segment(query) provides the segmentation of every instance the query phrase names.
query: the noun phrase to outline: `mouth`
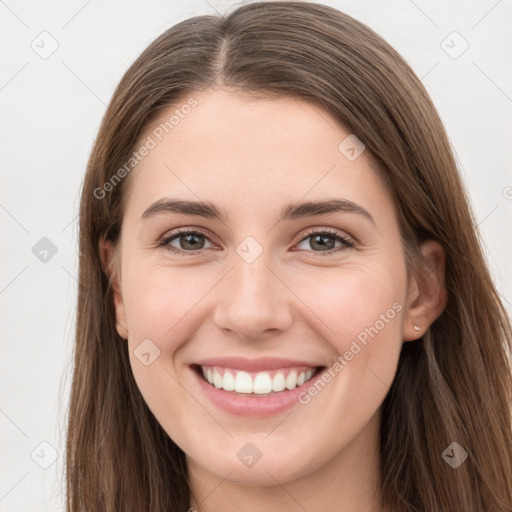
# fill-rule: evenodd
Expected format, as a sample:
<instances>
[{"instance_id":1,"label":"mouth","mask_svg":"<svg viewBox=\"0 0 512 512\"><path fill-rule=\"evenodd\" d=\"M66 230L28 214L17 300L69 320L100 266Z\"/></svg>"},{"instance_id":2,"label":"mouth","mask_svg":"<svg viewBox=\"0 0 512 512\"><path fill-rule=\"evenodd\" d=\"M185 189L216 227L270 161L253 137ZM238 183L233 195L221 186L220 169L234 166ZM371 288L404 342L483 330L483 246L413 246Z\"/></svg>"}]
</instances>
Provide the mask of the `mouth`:
<instances>
[{"instance_id":1,"label":"mouth","mask_svg":"<svg viewBox=\"0 0 512 512\"><path fill-rule=\"evenodd\" d=\"M201 379L212 387L234 395L253 398L260 398L278 395L294 390L312 379L326 368L326 366L299 366L260 371L249 371L219 366L192 364L191 368L198 374Z\"/></svg>"}]
</instances>

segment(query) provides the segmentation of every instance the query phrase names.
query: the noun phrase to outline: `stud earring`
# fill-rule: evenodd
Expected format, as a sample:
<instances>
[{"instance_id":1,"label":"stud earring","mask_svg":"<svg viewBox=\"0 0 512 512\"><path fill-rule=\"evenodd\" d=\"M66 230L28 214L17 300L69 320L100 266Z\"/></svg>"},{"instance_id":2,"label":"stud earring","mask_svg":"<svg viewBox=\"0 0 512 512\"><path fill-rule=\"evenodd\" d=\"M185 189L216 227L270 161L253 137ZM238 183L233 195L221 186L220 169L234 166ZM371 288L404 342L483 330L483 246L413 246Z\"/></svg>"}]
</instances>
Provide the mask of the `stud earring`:
<instances>
[{"instance_id":1,"label":"stud earring","mask_svg":"<svg viewBox=\"0 0 512 512\"><path fill-rule=\"evenodd\" d=\"M421 332L421 329L418 325L414 324L413 327L415 330L419 332L420 330Z\"/></svg>"}]
</instances>

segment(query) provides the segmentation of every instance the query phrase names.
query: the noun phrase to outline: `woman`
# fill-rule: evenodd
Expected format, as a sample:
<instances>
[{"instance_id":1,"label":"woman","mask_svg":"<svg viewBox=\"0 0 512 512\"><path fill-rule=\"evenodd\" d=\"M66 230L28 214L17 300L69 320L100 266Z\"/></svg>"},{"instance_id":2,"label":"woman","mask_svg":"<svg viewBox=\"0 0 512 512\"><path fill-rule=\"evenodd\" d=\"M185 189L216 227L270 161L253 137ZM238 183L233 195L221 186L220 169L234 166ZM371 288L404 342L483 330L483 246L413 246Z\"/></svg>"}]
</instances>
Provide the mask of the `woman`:
<instances>
[{"instance_id":1,"label":"woman","mask_svg":"<svg viewBox=\"0 0 512 512\"><path fill-rule=\"evenodd\" d=\"M512 510L510 324L488 273L475 231L475 225L444 128L422 84L401 57L371 29L332 8L311 3L259 2L240 7L228 16L202 16L186 20L166 31L144 51L123 77L109 105L91 155L82 192L80 219L80 265L77 334L67 445L67 511L291 510L472 512Z\"/></svg>"}]
</instances>

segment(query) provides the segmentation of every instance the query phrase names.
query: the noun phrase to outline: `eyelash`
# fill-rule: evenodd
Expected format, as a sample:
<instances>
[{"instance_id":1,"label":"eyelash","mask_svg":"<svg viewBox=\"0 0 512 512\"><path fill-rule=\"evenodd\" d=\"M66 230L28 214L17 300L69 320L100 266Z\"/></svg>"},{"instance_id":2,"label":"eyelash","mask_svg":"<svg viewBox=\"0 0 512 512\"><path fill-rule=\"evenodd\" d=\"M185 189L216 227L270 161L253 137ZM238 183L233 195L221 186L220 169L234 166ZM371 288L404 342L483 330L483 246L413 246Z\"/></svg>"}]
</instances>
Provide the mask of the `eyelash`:
<instances>
[{"instance_id":1,"label":"eyelash","mask_svg":"<svg viewBox=\"0 0 512 512\"><path fill-rule=\"evenodd\" d=\"M198 231L185 229L171 233L159 240L156 247L164 247L165 249L178 254L186 255L195 255L200 254L207 249L192 250L188 251L170 246L169 243L183 235L196 235L205 238L210 241L206 235ZM344 247L340 247L327 250L329 251L311 251L314 253L323 256L331 255L345 248L349 248L354 247L355 244L351 241L338 233L327 228L322 229L314 229L310 231L298 242L299 244L303 242L314 235L318 235L331 237L342 243Z\"/></svg>"}]
</instances>

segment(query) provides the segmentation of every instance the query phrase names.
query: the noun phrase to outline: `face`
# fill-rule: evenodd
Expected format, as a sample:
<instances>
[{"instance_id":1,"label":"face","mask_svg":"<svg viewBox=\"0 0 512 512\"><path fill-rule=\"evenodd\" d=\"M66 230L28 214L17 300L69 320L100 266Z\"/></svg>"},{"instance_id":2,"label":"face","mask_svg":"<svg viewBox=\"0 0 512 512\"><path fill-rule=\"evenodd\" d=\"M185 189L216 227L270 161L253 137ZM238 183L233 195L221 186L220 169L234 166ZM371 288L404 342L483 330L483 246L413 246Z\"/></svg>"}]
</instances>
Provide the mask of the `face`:
<instances>
[{"instance_id":1,"label":"face","mask_svg":"<svg viewBox=\"0 0 512 512\"><path fill-rule=\"evenodd\" d=\"M133 373L146 403L169 436L184 450L190 463L222 478L254 484L276 484L271 475L279 475L281 483L301 478L377 436L380 407L393 380L403 339L410 301L406 269L396 213L390 196L379 177L375 163L366 150L354 160L354 138L343 142L350 134L322 109L292 98L273 100L243 98L225 90L210 90L192 95L197 103L159 142L154 130L180 106L173 106L140 138L142 145L149 135L156 143L133 171L122 227L115 299L119 334L127 339Z\"/></svg>"}]
</instances>

